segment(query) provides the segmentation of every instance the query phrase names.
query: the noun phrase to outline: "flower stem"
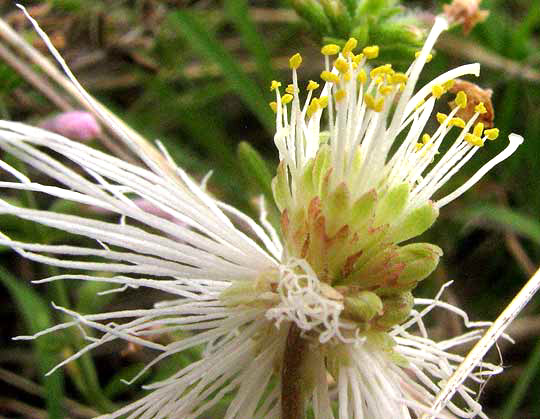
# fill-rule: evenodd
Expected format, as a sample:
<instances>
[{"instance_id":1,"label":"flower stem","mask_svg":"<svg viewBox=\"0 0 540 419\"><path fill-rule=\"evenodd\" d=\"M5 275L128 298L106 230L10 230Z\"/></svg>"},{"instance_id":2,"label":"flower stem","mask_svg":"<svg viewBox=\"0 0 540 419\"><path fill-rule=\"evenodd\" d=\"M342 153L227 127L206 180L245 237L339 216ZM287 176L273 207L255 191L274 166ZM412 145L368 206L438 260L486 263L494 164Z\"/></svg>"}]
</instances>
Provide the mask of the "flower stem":
<instances>
[{"instance_id":1,"label":"flower stem","mask_svg":"<svg viewBox=\"0 0 540 419\"><path fill-rule=\"evenodd\" d=\"M304 397L302 393L302 383L301 374L305 351L307 350L307 341L301 337L301 330L297 327L295 323L292 323L288 333L284 354L281 375L281 419L301 419L305 418Z\"/></svg>"}]
</instances>

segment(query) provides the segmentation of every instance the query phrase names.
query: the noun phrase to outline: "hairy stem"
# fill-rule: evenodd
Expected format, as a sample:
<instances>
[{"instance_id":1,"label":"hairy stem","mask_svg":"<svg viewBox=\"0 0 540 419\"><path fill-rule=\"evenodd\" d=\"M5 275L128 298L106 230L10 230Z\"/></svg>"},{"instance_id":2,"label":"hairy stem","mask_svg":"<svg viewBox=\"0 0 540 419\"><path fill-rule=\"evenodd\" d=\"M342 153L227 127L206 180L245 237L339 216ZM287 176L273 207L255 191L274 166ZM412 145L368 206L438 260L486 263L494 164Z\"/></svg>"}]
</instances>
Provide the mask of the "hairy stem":
<instances>
[{"instance_id":1,"label":"hairy stem","mask_svg":"<svg viewBox=\"0 0 540 419\"><path fill-rule=\"evenodd\" d=\"M307 348L307 341L301 337L301 330L297 327L295 323L292 323L289 330L286 343L281 374L281 419L304 419L305 415L304 398L302 391L302 378L301 380L302 365Z\"/></svg>"}]
</instances>

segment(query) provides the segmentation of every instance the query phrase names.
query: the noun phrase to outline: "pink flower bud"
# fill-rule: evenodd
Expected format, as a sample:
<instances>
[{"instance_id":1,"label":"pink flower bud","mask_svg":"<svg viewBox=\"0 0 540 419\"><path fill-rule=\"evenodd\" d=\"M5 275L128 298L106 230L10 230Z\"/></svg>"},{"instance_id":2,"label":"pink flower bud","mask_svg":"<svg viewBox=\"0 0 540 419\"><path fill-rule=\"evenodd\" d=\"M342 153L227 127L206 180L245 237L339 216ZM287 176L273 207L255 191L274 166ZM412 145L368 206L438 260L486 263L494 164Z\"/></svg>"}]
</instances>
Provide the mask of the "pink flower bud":
<instances>
[{"instance_id":1,"label":"pink flower bud","mask_svg":"<svg viewBox=\"0 0 540 419\"><path fill-rule=\"evenodd\" d=\"M51 118L47 119L40 124L40 127L72 139L86 142L98 136L101 132L100 126L92 114L84 111L71 111L61 113Z\"/></svg>"}]
</instances>

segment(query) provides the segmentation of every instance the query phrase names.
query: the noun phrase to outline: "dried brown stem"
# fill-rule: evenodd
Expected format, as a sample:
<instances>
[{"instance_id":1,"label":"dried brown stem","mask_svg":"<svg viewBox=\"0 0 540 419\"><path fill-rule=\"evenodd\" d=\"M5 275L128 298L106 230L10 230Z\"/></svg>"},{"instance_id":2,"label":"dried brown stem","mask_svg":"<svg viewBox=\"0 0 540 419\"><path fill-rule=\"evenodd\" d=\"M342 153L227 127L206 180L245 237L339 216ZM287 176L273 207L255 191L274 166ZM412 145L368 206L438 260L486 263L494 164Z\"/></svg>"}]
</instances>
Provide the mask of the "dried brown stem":
<instances>
[{"instance_id":1,"label":"dried brown stem","mask_svg":"<svg viewBox=\"0 0 540 419\"><path fill-rule=\"evenodd\" d=\"M441 36L437 43L437 48L445 52L450 55L478 62L484 66L501 71L514 78L518 78L537 83L540 82L540 72L522 62L518 62L504 57L494 53L471 41L464 40L447 33Z\"/></svg>"},{"instance_id":2,"label":"dried brown stem","mask_svg":"<svg viewBox=\"0 0 540 419\"><path fill-rule=\"evenodd\" d=\"M301 331L295 323L292 323L288 333L284 354L281 375L281 419L303 419L305 414L304 400L303 396L301 375L304 356L307 350L307 342L301 335Z\"/></svg>"}]
</instances>

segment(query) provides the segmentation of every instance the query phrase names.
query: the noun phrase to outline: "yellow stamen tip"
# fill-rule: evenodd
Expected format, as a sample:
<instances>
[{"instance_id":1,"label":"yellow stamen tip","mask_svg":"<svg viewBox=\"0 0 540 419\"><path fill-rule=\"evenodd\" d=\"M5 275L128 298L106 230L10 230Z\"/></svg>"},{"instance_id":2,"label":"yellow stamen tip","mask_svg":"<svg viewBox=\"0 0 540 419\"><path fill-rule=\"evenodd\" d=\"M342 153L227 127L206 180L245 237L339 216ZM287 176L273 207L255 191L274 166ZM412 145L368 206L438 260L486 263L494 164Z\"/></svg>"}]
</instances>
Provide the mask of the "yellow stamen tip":
<instances>
[{"instance_id":1,"label":"yellow stamen tip","mask_svg":"<svg viewBox=\"0 0 540 419\"><path fill-rule=\"evenodd\" d=\"M455 102L460 108L465 109L467 106L467 96L465 92L463 91L459 91L456 96L455 101Z\"/></svg>"},{"instance_id":2,"label":"yellow stamen tip","mask_svg":"<svg viewBox=\"0 0 540 419\"><path fill-rule=\"evenodd\" d=\"M415 146L415 151L419 151L423 148L424 144L420 143L416 143Z\"/></svg>"},{"instance_id":3,"label":"yellow stamen tip","mask_svg":"<svg viewBox=\"0 0 540 419\"><path fill-rule=\"evenodd\" d=\"M386 64L384 65L378 66L371 70L370 75L371 78L374 79L381 75L387 75L392 76L396 73L392 69L392 68L391 64Z\"/></svg>"},{"instance_id":4,"label":"yellow stamen tip","mask_svg":"<svg viewBox=\"0 0 540 419\"><path fill-rule=\"evenodd\" d=\"M425 133L424 135L423 133L421 140L424 145L428 143L431 139L431 136L429 134Z\"/></svg>"},{"instance_id":5,"label":"yellow stamen tip","mask_svg":"<svg viewBox=\"0 0 540 419\"><path fill-rule=\"evenodd\" d=\"M287 104L293 100L293 96L290 94L286 94L282 96L281 100L282 104Z\"/></svg>"},{"instance_id":6,"label":"yellow stamen tip","mask_svg":"<svg viewBox=\"0 0 540 419\"><path fill-rule=\"evenodd\" d=\"M310 80L306 88L308 91L312 91L317 89L320 86L319 83L316 82L312 80Z\"/></svg>"},{"instance_id":7,"label":"yellow stamen tip","mask_svg":"<svg viewBox=\"0 0 540 419\"><path fill-rule=\"evenodd\" d=\"M334 96L337 103L338 102L339 102L345 98L346 94L345 90L341 89L336 92Z\"/></svg>"},{"instance_id":8,"label":"yellow stamen tip","mask_svg":"<svg viewBox=\"0 0 540 419\"><path fill-rule=\"evenodd\" d=\"M395 86L387 85L386 86L382 86L379 88L379 92L384 96L386 96L390 94L393 91L394 87Z\"/></svg>"},{"instance_id":9,"label":"yellow stamen tip","mask_svg":"<svg viewBox=\"0 0 540 419\"><path fill-rule=\"evenodd\" d=\"M484 140L480 137L473 134L467 133L464 138L465 141L474 146L480 147L484 145Z\"/></svg>"},{"instance_id":10,"label":"yellow stamen tip","mask_svg":"<svg viewBox=\"0 0 540 419\"><path fill-rule=\"evenodd\" d=\"M481 122L480 122L476 124L473 130L473 135L478 136L476 137L481 137L483 133L484 129L484 124Z\"/></svg>"},{"instance_id":11,"label":"yellow stamen tip","mask_svg":"<svg viewBox=\"0 0 540 419\"><path fill-rule=\"evenodd\" d=\"M274 102L270 102L269 105L273 112L276 113L277 113L277 102L273 101Z\"/></svg>"},{"instance_id":12,"label":"yellow stamen tip","mask_svg":"<svg viewBox=\"0 0 540 419\"><path fill-rule=\"evenodd\" d=\"M317 98L313 98L310 104L307 109L307 116L310 117L316 112L319 110L320 106L319 101Z\"/></svg>"},{"instance_id":13,"label":"yellow stamen tip","mask_svg":"<svg viewBox=\"0 0 540 419\"><path fill-rule=\"evenodd\" d=\"M340 57L334 61L334 65L338 70L342 74L347 72L349 70L349 66L346 60Z\"/></svg>"},{"instance_id":14,"label":"yellow stamen tip","mask_svg":"<svg viewBox=\"0 0 540 419\"><path fill-rule=\"evenodd\" d=\"M369 59L374 59L378 57L379 53L379 46L375 45L371 46L368 46L363 49L363 53L366 58Z\"/></svg>"},{"instance_id":15,"label":"yellow stamen tip","mask_svg":"<svg viewBox=\"0 0 540 419\"><path fill-rule=\"evenodd\" d=\"M432 86L432 95L437 99L438 99L445 93L445 89L440 85L436 84Z\"/></svg>"},{"instance_id":16,"label":"yellow stamen tip","mask_svg":"<svg viewBox=\"0 0 540 419\"><path fill-rule=\"evenodd\" d=\"M367 80L367 76L366 72L363 68L358 72L357 79L360 83L365 84Z\"/></svg>"},{"instance_id":17,"label":"yellow stamen tip","mask_svg":"<svg viewBox=\"0 0 540 419\"><path fill-rule=\"evenodd\" d=\"M367 108L372 110L376 112L381 112L384 106L384 98L381 98L377 100L371 95L371 94L367 93L364 96L364 101L366 105Z\"/></svg>"},{"instance_id":18,"label":"yellow stamen tip","mask_svg":"<svg viewBox=\"0 0 540 419\"><path fill-rule=\"evenodd\" d=\"M338 75L326 70L322 72L320 76L322 80L336 84L340 82Z\"/></svg>"},{"instance_id":19,"label":"yellow stamen tip","mask_svg":"<svg viewBox=\"0 0 540 419\"><path fill-rule=\"evenodd\" d=\"M447 116L446 114L440 112L436 114L437 121L441 124L446 120Z\"/></svg>"},{"instance_id":20,"label":"yellow stamen tip","mask_svg":"<svg viewBox=\"0 0 540 419\"><path fill-rule=\"evenodd\" d=\"M319 105L321 109L323 109L327 107L328 103L328 96L323 96L319 98Z\"/></svg>"},{"instance_id":21,"label":"yellow stamen tip","mask_svg":"<svg viewBox=\"0 0 540 419\"><path fill-rule=\"evenodd\" d=\"M334 44L327 44L321 48L321 53L326 56L330 56L338 54L340 50L340 48L338 45Z\"/></svg>"},{"instance_id":22,"label":"yellow stamen tip","mask_svg":"<svg viewBox=\"0 0 540 419\"><path fill-rule=\"evenodd\" d=\"M474 110L476 113L483 114L487 112L487 110L483 102L479 102L475 107Z\"/></svg>"},{"instance_id":23,"label":"yellow stamen tip","mask_svg":"<svg viewBox=\"0 0 540 419\"><path fill-rule=\"evenodd\" d=\"M298 69L300 66L302 62L302 58L300 54L299 53L295 53L289 60L289 65L291 69Z\"/></svg>"},{"instance_id":24,"label":"yellow stamen tip","mask_svg":"<svg viewBox=\"0 0 540 419\"><path fill-rule=\"evenodd\" d=\"M289 84L286 89L285 88L286 93L293 94L295 93L295 88L293 84Z\"/></svg>"},{"instance_id":25,"label":"yellow stamen tip","mask_svg":"<svg viewBox=\"0 0 540 419\"><path fill-rule=\"evenodd\" d=\"M401 83L406 83L408 79L408 77L406 74L398 72L398 73L393 74L391 78L391 82L396 84Z\"/></svg>"},{"instance_id":26,"label":"yellow stamen tip","mask_svg":"<svg viewBox=\"0 0 540 419\"><path fill-rule=\"evenodd\" d=\"M273 79L270 85L270 91L274 91L275 90L281 86L281 82L274 80Z\"/></svg>"},{"instance_id":27,"label":"yellow stamen tip","mask_svg":"<svg viewBox=\"0 0 540 419\"><path fill-rule=\"evenodd\" d=\"M342 54L346 57L355 49L358 43L358 41L354 38L351 37L345 44L344 48L343 46Z\"/></svg>"},{"instance_id":28,"label":"yellow stamen tip","mask_svg":"<svg viewBox=\"0 0 540 419\"><path fill-rule=\"evenodd\" d=\"M499 134L499 129L497 128L493 128L484 131L484 134L488 140L494 140L498 138Z\"/></svg>"},{"instance_id":29,"label":"yellow stamen tip","mask_svg":"<svg viewBox=\"0 0 540 419\"><path fill-rule=\"evenodd\" d=\"M448 126L452 127L453 126L459 127L460 128L464 128L465 126L465 121L462 119L458 117L453 117L449 122Z\"/></svg>"},{"instance_id":30,"label":"yellow stamen tip","mask_svg":"<svg viewBox=\"0 0 540 419\"><path fill-rule=\"evenodd\" d=\"M355 55L352 59L352 61L356 64L360 64L361 61L365 58L363 53L362 53Z\"/></svg>"}]
</instances>

